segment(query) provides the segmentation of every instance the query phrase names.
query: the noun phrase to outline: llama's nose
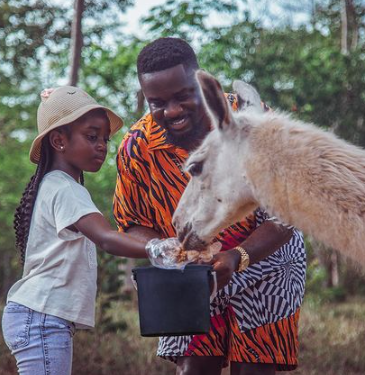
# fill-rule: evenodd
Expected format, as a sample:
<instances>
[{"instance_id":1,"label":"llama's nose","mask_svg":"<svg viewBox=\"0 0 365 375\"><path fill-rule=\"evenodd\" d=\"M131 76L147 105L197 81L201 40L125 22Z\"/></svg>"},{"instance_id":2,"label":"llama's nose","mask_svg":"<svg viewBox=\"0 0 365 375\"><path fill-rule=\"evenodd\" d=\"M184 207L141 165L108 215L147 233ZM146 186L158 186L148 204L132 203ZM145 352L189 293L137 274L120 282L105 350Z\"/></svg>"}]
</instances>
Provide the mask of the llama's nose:
<instances>
[{"instance_id":1,"label":"llama's nose","mask_svg":"<svg viewBox=\"0 0 365 375\"><path fill-rule=\"evenodd\" d=\"M177 231L177 235L180 242L183 243L187 236L188 236L192 229L192 224L190 223L186 223L182 228L180 227Z\"/></svg>"}]
</instances>

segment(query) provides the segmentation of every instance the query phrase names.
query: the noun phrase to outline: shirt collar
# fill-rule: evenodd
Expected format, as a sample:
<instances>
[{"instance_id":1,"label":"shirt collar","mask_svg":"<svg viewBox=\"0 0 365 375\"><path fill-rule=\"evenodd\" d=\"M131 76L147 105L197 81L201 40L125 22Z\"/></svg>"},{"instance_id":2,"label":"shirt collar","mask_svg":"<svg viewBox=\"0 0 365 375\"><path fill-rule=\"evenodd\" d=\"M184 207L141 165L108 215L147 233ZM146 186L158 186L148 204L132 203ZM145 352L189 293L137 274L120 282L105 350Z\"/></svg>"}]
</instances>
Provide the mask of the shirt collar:
<instances>
[{"instance_id":1,"label":"shirt collar","mask_svg":"<svg viewBox=\"0 0 365 375\"><path fill-rule=\"evenodd\" d=\"M148 150L151 151L166 149L170 149L183 158L188 158L188 151L171 143L167 142L167 130L157 124L152 118L151 114L148 114L146 117L148 124L147 136L149 141L148 144Z\"/></svg>"}]
</instances>

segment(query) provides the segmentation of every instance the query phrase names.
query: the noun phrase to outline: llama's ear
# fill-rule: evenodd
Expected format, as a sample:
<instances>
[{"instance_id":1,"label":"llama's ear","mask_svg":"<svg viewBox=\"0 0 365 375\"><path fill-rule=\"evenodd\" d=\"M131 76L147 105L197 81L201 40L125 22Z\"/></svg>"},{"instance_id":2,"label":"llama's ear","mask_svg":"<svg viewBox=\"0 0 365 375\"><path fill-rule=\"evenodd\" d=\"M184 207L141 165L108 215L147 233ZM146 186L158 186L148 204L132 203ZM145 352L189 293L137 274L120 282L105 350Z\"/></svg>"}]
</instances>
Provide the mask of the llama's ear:
<instances>
[{"instance_id":1,"label":"llama's ear","mask_svg":"<svg viewBox=\"0 0 365 375\"><path fill-rule=\"evenodd\" d=\"M258 112L264 112L264 110L261 103L262 103L260 96L255 88L251 85L239 80L235 80L233 83L233 90L237 93L238 99L238 105L240 110L254 110Z\"/></svg>"},{"instance_id":2,"label":"llama's ear","mask_svg":"<svg viewBox=\"0 0 365 375\"><path fill-rule=\"evenodd\" d=\"M202 70L197 70L196 77L200 85L201 90L202 94L208 114L210 115L212 119L214 124L218 126L218 128L222 130L234 122L230 108L227 100L224 95L224 93L220 84L215 78L206 72Z\"/></svg>"}]
</instances>

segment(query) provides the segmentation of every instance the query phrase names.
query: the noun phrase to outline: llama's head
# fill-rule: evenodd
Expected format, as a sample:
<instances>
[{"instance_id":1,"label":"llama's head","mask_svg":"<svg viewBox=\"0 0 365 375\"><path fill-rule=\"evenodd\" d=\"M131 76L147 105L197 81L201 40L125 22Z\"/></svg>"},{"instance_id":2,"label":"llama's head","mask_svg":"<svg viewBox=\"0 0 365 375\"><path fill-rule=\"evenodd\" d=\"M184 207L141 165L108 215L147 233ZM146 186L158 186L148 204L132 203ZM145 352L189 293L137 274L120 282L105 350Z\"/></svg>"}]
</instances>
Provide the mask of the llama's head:
<instances>
[{"instance_id":1,"label":"llama's head","mask_svg":"<svg viewBox=\"0 0 365 375\"><path fill-rule=\"evenodd\" d=\"M240 81L235 81L233 86L238 95L238 100L240 109L239 113L233 113L225 97L222 89L218 81L206 72L198 71L197 75L206 109L212 119L213 129L204 140L202 144L188 159L185 167L191 178L174 215L173 222L179 237L183 244L185 249L200 249L206 246L220 230L241 219L244 212L250 213L258 206L253 196L251 187L246 177L244 161L249 145L249 137L253 124L247 120L247 113L262 112L260 96L252 86Z\"/></svg>"}]
</instances>

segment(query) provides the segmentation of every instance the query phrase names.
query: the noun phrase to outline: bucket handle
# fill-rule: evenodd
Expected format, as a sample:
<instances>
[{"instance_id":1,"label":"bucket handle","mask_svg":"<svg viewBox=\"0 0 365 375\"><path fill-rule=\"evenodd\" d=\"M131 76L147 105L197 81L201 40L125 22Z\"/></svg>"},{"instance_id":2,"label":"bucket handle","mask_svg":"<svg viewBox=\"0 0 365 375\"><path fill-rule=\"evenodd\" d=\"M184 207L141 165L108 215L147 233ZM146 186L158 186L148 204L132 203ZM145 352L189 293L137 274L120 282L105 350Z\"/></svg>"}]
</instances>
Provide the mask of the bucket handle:
<instances>
[{"instance_id":1,"label":"bucket handle","mask_svg":"<svg viewBox=\"0 0 365 375\"><path fill-rule=\"evenodd\" d=\"M213 271L212 270L211 275L213 278L213 290L210 296L210 303L212 303L212 302L216 296L217 292L217 276L215 271ZM133 273L131 276L132 283L135 289L138 290L137 282Z\"/></svg>"},{"instance_id":2,"label":"bucket handle","mask_svg":"<svg viewBox=\"0 0 365 375\"><path fill-rule=\"evenodd\" d=\"M138 291L137 282L135 278L135 276L133 273L131 276L132 283L136 291L137 289Z\"/></svg>"},{"instance_id":3,"label":"bucket handle","mask_svg":"<svg viewBox=\"0 0 365 375\"><path fill-rule=\"evenodd\" d=\"M216 296L217 292L217 276L215 271L212 271L211 274L213 278L213 290L210 296L210 303L212 303L212 302Z\"/></svg>"}]
</instances>

